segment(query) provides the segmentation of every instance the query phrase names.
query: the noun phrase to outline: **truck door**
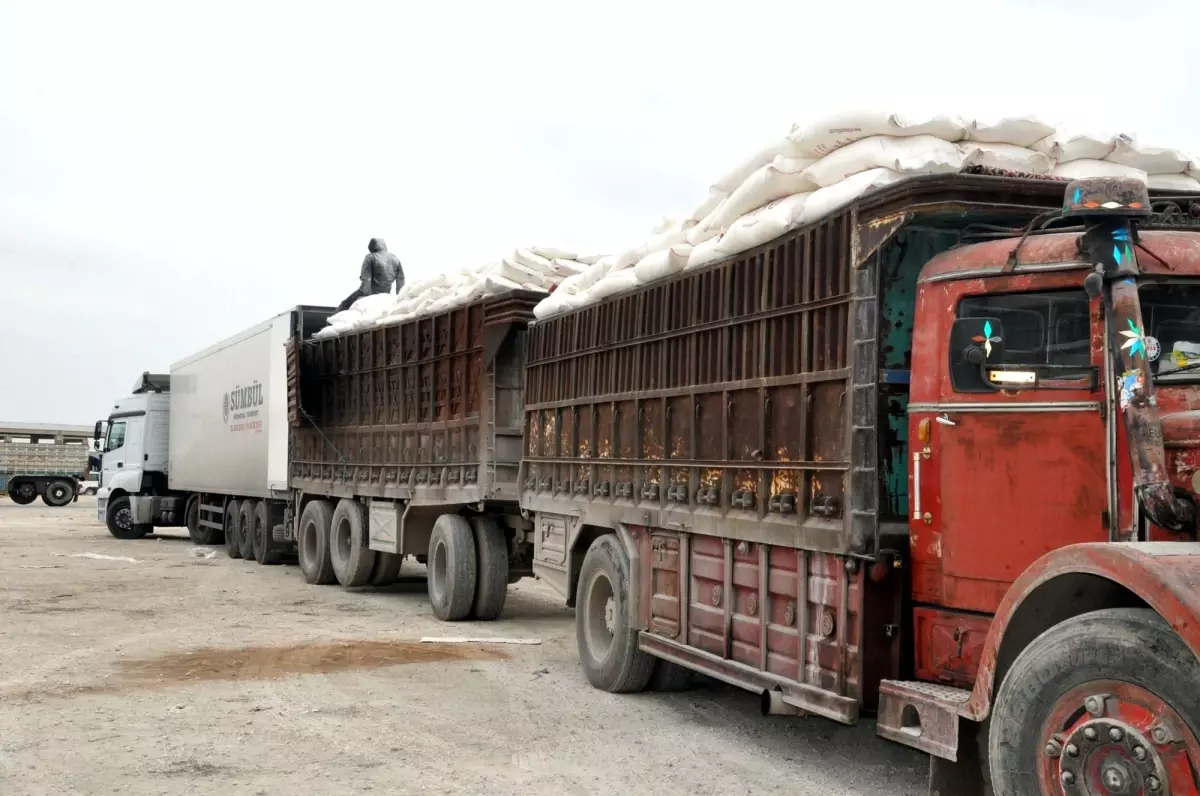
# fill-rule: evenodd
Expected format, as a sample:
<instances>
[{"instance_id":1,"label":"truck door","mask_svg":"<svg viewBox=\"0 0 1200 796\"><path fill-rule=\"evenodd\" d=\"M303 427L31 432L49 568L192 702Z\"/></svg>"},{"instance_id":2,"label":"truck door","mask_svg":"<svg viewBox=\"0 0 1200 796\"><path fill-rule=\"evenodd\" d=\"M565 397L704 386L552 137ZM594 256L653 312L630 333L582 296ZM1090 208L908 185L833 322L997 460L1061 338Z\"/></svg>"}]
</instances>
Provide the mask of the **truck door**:
<instances>
[{"instance_id":1,"label":"truck door","mask_svg":"<svg viewBox=\"0 0 1200 796\"><path fill-rule=\"evenodd\" d=\"M104 443L101 466L102 472L102 487L109 487L113 484L115 477L125 469L127 454L126 446L127 430L127 419L110 421Z\"/></svg>"},{"instance_id":2,"label":"truck door","mask_svg":"<svg viewBox=\"0 0 1200 796\"><path fill-rule=\"evenodd\" d=\"M916 600L954 608L993 614L1009 585L1042 554L1071 543L1106 540L1107 478L1105 429L1099 383L1104 350L1099 302L1089 302L1079 276L1045 277L1040 282L1058 286L1029 291L1029 277L1005 277L927 285L926 309L939 305L938 312L924 312L941 333L925 338L926 350L914 350L914 367L925 371L924 385L935 388L910 406L911 474L910 535L914 543ZM988 342L979 333L973 338L993 348L986 365L1020 366L1017 378L1040 367L1037 386L996 390L977 361L969 362L951 336L955 319L992 319Z\"/></svg>"}]
</instances>

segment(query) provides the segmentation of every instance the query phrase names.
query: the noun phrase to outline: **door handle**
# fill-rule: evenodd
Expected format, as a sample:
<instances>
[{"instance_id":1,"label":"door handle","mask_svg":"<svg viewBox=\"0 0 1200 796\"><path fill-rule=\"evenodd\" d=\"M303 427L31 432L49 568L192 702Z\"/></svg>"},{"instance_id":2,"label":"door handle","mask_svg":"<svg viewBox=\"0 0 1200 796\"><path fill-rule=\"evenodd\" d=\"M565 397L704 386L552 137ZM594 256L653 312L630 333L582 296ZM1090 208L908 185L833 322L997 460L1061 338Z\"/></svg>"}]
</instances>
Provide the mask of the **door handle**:
<instances>
[{"instance_id":1,"label":"door handle","mask_svg":"<svg viewBox=\"0 0 1200 796\"><path fill-rule=\"evenodd\" d=\"M119 461L116 463L116 467L119 468L123 468L123 462Z\"/></svg>"}]
</instances>

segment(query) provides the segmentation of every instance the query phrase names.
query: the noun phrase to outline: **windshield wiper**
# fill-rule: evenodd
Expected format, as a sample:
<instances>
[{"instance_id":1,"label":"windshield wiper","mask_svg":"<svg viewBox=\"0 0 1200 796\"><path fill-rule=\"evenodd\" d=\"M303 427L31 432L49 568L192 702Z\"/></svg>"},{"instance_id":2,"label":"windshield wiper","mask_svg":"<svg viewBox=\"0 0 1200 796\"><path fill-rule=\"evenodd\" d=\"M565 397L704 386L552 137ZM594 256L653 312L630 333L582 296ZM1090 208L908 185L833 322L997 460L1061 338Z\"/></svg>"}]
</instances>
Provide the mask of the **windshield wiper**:
<instances>
[{"instance_id":1,"label":"windshield wiper","mask_svg":"<svg viewBox=\"0 0 1200 796\"><path fill-rule=\"evenodd\" d=\"M1173 369L1164 373L1157 374L1156 378L1161 378L1171 376L1176 374L1183 373L1200 369L1200 361L1196 361Z\"/></svg>"}]
</instances>

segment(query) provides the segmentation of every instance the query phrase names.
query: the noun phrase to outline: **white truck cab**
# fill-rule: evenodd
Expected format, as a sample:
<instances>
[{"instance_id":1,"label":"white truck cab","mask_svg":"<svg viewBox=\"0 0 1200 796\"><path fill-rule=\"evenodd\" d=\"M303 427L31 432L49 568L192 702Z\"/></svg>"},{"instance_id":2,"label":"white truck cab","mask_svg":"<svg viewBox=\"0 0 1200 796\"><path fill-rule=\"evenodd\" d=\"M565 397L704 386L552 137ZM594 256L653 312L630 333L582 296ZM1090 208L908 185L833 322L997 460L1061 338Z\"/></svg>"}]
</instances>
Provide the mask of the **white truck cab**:
<instances>
[{"instance_id":1,"label":"white truck cab","mask_svg":"<svg viewBox=\"0 0 1200 796\"><path fill-rule=\"evenodd\" d=\"M97 506L97 516L117 538L138 538L151 532L153 525L177 525L182 519L182 508L175 505L180 499L169 494L167 482L169 427L169 376L144 373L135 384L131 395L116 402L107 421L107 431L102 442L100 438L101 424L97 423L96 436L101 454L100 483Z\"/></svg>"}]
</instances>

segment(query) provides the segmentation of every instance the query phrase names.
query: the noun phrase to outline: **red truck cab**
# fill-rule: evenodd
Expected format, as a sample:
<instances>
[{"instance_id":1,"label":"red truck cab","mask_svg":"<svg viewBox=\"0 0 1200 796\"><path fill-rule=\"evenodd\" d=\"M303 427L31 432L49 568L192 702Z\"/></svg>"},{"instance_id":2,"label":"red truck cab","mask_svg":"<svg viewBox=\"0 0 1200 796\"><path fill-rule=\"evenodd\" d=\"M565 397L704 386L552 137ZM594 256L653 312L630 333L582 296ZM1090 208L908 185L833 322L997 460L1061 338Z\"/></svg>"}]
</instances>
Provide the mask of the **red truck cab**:
<instances>
[{"instance_id":1,"label":"red truck cab","mask_svg":"<svg viewBox=\"0 0 1200 796\"><path fill-rule=\"evenodd\" d=\"M1196 683L1180 681L1196 671L1200 572L1195 516L1200 464L1200 233L1155 229L1148 223L1146 231L1113 232L1115 261L1134 253L1136 276L1105 274L1083 229L983 242L942 253L923 267L917 283L908 420L913 682L882 684L879 734L934 753L934 787L955 794L981 791L976 755L981 753L996 793L1199 793ZM1125 317L1110 298L1106 280L1134 289L1141 319ZM1163 516L1148 509L1143 485L1153 480L1172 505ZM1147 422L1129 417L1139 411L1158 414Z\"/></svg>"}]
</instances>

